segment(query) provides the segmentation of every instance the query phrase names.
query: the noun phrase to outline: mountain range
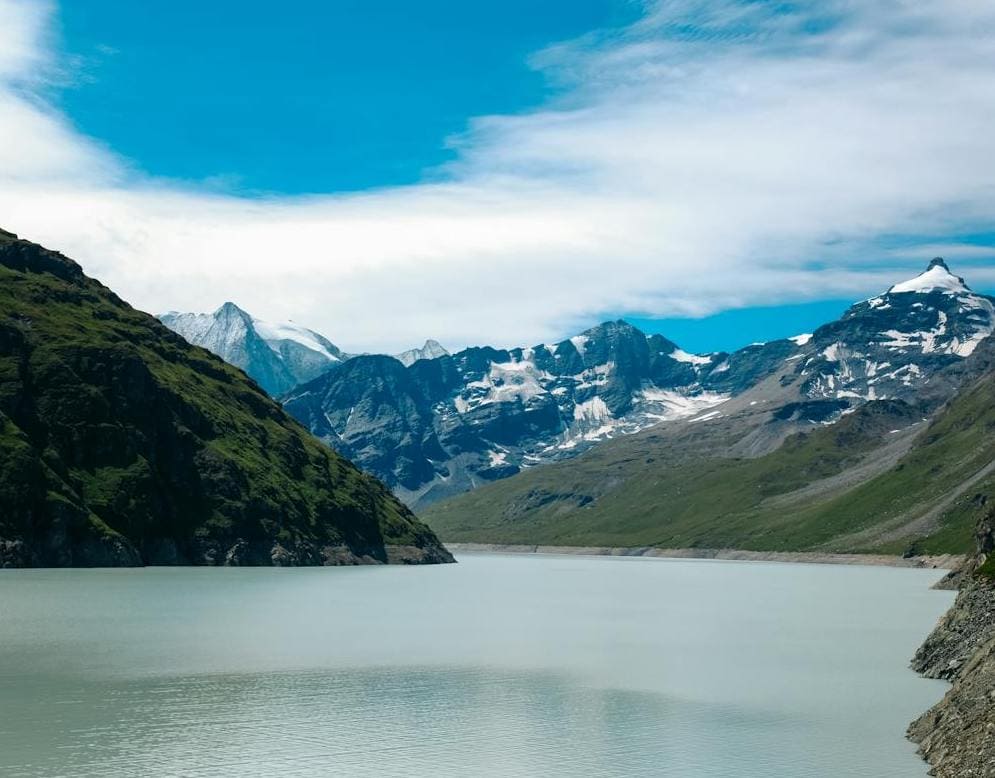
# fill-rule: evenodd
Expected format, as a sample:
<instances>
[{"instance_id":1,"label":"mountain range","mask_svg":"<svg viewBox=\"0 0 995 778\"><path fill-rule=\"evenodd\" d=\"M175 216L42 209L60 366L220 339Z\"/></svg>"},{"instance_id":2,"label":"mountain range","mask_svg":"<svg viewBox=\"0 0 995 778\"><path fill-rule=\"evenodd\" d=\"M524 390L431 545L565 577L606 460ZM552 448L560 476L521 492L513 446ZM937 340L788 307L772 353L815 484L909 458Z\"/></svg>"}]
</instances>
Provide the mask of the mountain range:
<instances>
[{"instance_id":1,"label":"mountain range","mask_svg":"<svg viewBox=\"0 0 995 778\"><path fill-rule=\"evenodd\" d=\"M176 335L153 317L132 308L64 256L0 230L0 567L165 564L344 564L453 561L438 539L381 483L317 441L240 370ZM288 343L300 335L256 327L292 362L298 354ZM223 312L250 329L238 311Z\"/></svg>"},{"instance_id":2,"label":"mountain range","mask_svg":"<svg viewBox=\"0 0 995 778\"><path fill-rule=\"evenodd\" d=\"M995 301L972 290L938 258L920 275L860 303L813 333L748 346L732 353L691 354L660 334L646 334L622 320L604 323L556 343L506 349L473 346L451 354L434 340L400 355L348 354L313 330L291 323L268 323L227 302L212 314L167 313L160 318L183 339L124 304L62 256L3 234L8 375L1 397L7 464L23 469L31 488L6 495L16 508L3 533L6 558L214 559L318 558L342 529L314 536L315 515L344 516L321 495L334 493L389 517L381 544L424 549L413 556L441 560L446 553L410 513L330 450L372 472L452 540L500 543L902 551L953 550L966 541L964 520L975 485L988 489L991 466L989 413ZM167 422L154 422L120 395L117 360L131 365ZM115 446L70 447L94 419L97 428L122 438ZM157 462L186 455L192 482L179 485ZM62 396L84 419L68 439L60 426ZM388 558L367 539L345 543L353 557ZM328 446L319 448L262 390ZM52 551L30 526L60 537ZM58 302L41 310L31 306L47 294ZM309 466L294 458L303 444ZM247 370L256 384L224 362Z\"/></svg>"},{"instance_id":3,"label":"mountain range","mask_svg":"<svg viewBox=\"0 0 995 778\"><path fill-rule=\"evenodd\" d=\"M924 274L854 306L839 320L820 328L766 377L707 413L605 443L570 462L535 469L428 508L423 514L430 525L451 541L524 544L797 551L962 554L970 549L976 512L995 492L995 349L992 299L974 293L940 261L934 261Z\"/></svg>"},{"instance_id":4,"label":"mountain range","mask_svg":"<svg viewBox=\"0 0 995 778\"><path fill-rule=\"evenodd\" d=\"M313 332L280 341L262 336L275 331L228 303L212 315L168 314L162 320L193 341L244 367L266 388L288 340L300 349L307 340L335 358L308 362L319 374L279 394L285 408L321 439L384 480L409 504L418 508L547 463L572 458L601 442L679 420L710 421L729 415L730 402L753 390L753 402L775 414L777 423L736 444L754 456L771 452L793 432L834 421L870 400L887 399L911 401L932 409L955 390L943 371L967 359L994 329L995 309L990 298L975 293L938 258L921 275L853 306L841 318L809 334L748 346L732 353L690 354L661 335L647 335L624 321L607 322L558 343L506 349L471 347L451 355L435 341L399 355L347 355ZM244 359L260 353L266 360Z\"/></svg>"}]
</instances>

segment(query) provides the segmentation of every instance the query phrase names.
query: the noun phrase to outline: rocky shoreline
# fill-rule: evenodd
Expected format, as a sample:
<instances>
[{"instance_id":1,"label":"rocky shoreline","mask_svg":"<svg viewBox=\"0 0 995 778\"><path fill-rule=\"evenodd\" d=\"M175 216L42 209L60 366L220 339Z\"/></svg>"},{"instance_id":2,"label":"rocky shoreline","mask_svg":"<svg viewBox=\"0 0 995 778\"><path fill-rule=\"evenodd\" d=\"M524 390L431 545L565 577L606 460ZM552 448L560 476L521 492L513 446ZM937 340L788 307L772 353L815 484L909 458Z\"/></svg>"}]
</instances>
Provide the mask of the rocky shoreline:
<instances>
[{"instance_id":1,"label":"rocky shoreline","mask_svg":"<svg viewBox=\"0 0 995 778\"><path fill-rule=\"evenodd\" d=\"M796 563L861 565L945 569L954 571L964 563L966 557L953 555L903 557L890 555L850 554L819 552L765 552L730 549L669 549L653 547L596 547L463 543L446 543L446 547L454 554L465 553L494 553L555 554L589 556L616 556L685 559L709 559L733 561L758 561Z\"/></svg>"},{"instance_id":2,"label":"rocky shoreline","mask_svg":"<svg viewBox=\"0 0 995 778\"><path fill-rule=\"evenodd\" d=\"M919 746L919 754L931 765L930 774L942 778L995 778L995 563L995 513L989 513L980 525L977 535L979 554L938 585L961 589L956 601L917 653L912 663L913 669L927 677L951 681L951 688L940 702L910 725L907 736Z\"/></svg>"}]
</instances>

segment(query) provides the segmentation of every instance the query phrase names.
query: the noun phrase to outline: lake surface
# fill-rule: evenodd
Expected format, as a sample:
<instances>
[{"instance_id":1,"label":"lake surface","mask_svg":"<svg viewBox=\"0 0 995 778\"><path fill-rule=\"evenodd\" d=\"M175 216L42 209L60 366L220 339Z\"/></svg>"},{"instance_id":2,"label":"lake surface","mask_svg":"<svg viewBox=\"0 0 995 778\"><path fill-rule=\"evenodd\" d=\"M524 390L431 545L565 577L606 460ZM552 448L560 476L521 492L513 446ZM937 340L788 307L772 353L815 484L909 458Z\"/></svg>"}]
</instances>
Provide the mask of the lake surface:
<instances>
[{"instance_id":1,"label":"lake surface","mask_svg":"<svg viewBox=\"0 0 995 778\"><path fill-rule=\"evenodd\" d=\"M412 568L48 570L0 571L0 776L19 776L653 776L769 778L926 776L926 768L903 737L907 723L941 697L946 684L922 679L906 668L910 657L954 597L928 588L941 573L905 569L647 559L464 555L458 565Z\"/></svg>"}]
</instances>

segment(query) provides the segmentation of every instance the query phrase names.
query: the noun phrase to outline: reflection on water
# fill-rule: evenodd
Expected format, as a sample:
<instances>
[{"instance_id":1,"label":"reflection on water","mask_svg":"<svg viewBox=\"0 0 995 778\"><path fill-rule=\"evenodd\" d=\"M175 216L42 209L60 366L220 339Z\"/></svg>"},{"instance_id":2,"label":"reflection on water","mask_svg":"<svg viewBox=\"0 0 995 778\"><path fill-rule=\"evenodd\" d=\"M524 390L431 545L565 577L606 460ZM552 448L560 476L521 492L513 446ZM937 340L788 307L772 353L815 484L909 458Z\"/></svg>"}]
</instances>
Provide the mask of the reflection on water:
<instances>
[{"instance_id":1,"label":"reflection on water","mask_svg":"<svg viewBox=\"0 0 995 778\"><path fill-rule=\"evenodd\" d=\"M36 740L5 743L5 774L89 776L152 775L317 775L332 768L344 775L617 775L686 774L691 765L714 761L714 756L696 759L686 746L717 752L731 749L728 728L736 728L760 759L756 770L764 769L763 747L781 722L667 700L659 695L588 688L549 674L502 673L463 669L385 670L191 677L140 682L116 682L99 688L83 685L32 702L26 698L20 710L21 728L52 731L56 739L43 751ZM713 775L740 775L735 754L729 753L728 769Z\"/></svg>"},{"instance_id":2,"label":"reflection on water","mask_svg":"<svg viewBox=\"0 0 995 778\"><path fill-rule=\"evenodd\" d=\"M0 583L0 775L7 776L730 776L924 776L926 771L902 736L906 721L937 699L943 688L905 670L908 657L951 598L927 589L935 574L904 570L664 561L480 556L449 567L348 570L3 571Z\"/></svg>"}]
</instances>

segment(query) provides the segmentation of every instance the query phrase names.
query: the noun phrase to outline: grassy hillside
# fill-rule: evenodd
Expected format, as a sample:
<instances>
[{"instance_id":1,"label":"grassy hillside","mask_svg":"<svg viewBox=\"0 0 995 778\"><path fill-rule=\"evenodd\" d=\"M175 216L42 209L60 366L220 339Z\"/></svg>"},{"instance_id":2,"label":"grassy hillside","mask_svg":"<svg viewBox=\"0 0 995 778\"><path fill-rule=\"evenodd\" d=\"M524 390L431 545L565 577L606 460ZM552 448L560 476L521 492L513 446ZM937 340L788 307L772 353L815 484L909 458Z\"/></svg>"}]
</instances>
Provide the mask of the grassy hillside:
<instances>
[{"instance_id":1,"label":"grassy hillside","mask_svg":"<svg viewBox=\"0 0 995 778\"><path fill-rule=\"evenodd\" d=\"M313 439L240 371L178 337L152 317L131 308L63 256L0 232L0 565L67 565L159 563L304 564L403 561L446 561L449 557L432 533L379 483Z\"/></svg>"},{"instance_id":2,"label":"grassy hillside","mask_svg":"<svg viewBox=\"0 0 995 778\"><path fill-rule=\"evenodd\" d=\"M423 517L445 540L493 543L721 548L902 553L966 553L972 550L977 507L995 492L995 378L988 374L968 386L929 422L923 422L919 411L901 402L873 402L834 424L791 436L775 452L754 459L690 454L681 458L678 435L659 433L618 440L570 462L535 469L432 507Z\"/></svg>"}]
</instances>

